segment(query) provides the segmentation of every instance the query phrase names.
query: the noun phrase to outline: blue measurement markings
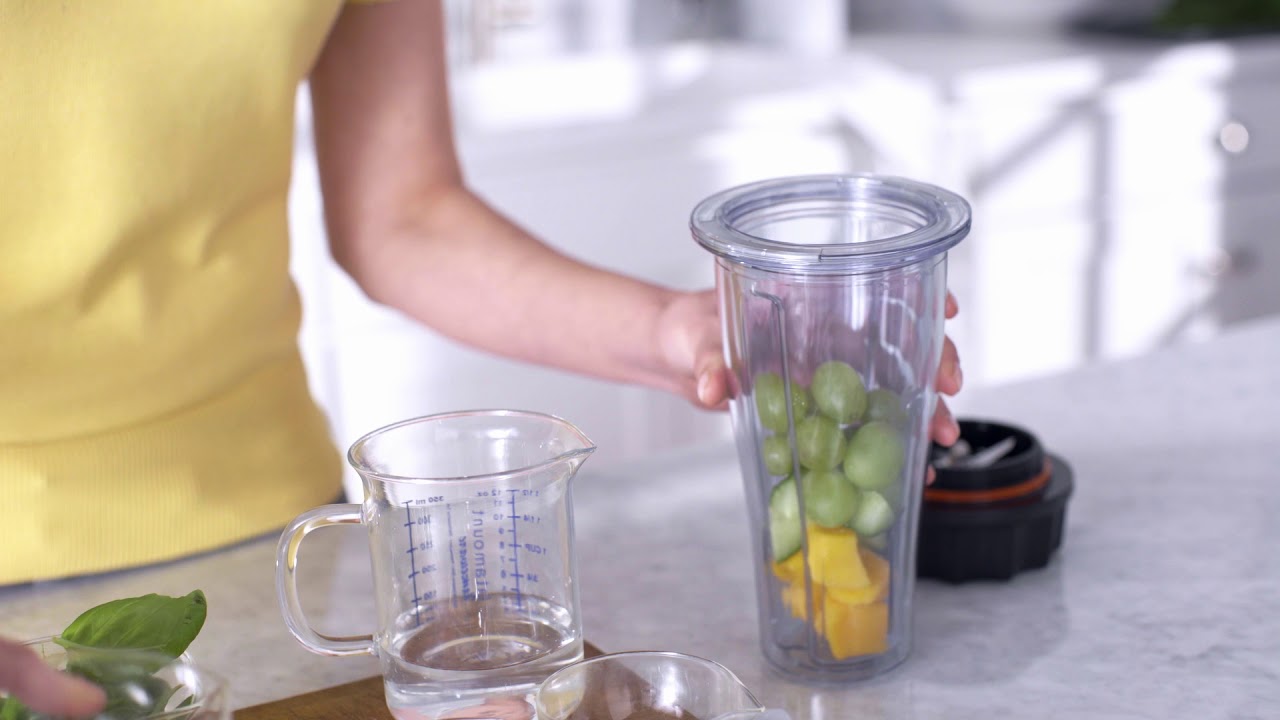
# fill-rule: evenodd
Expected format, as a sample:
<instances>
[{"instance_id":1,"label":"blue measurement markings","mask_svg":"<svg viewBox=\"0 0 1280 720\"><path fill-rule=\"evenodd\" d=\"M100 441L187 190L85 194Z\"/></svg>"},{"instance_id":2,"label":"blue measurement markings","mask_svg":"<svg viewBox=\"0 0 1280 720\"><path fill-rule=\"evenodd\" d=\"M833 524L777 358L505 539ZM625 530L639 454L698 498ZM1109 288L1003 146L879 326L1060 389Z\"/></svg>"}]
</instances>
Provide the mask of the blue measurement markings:
<instances>
[{"instance_id":1,"label":"blue measurement markings","mask_svg":"<svg viewBox=\"0 0 1280 720\"><path fill-rule=\"evenodd\" d=\"M522 610L523 606L521 587L521 574L519 570L519 545L517 523L519 516L516 511L516 489L511 489L508 500L510 509L511 535L510 541L512 550L511 559L513 570L510 574L514 581L514 591L516 608Z\"/></svg>"},{"instance_id":2,"label":"blue measurement markings","mask_svg":"<svg viewBox=\"0 0 1280 720\"><path fill-rule=\"evenodd\" d=\"M532 555L545 555L547 550L541 545L529 542L521 543L519 537L519 524L523 523L532 525L540 523L541 519L538 515L518 512L516 499L518 494L523 497L535 497L539 494L537 490L508 489L505 519L509 521L509 538L501 543L500 547L511 550L508 560L511 564L511 571L502 570L502 578L510 581L510 586L504 585L504 590L511 592L514 597L514 604L517 609L523 609L523 596L526 585L538 582L538 573L521 571L520 556L522 552ZM499 529L499 534L506 534L503 529Z\"/></svg>"},{"instance_id":3,"label":"blue measurement markings","mask_svg":"<svg viewBox=\"0 0 1280 720\"><path fill-rule=\"evenodd\" d=\"M426 562L431 559L434 546L431 527L432 519L428 508L420 508L417 517L413 512L413 505L423 505L428 501L420 500L405 501L406 517L405 525L407 534L410 571L406 577L410 580L413 595L412 600L416 626L420 626L424 621L430 623L435 619L435 606L430 602L437 598L438 592L434 589L424 592L419 591L418 576L427 576L424 582L428 582L438 570L436 563ZM415 524L422 535L422 539L415 542L414 533Z\"/></svg>"},{"instance_id":4,"label":"blue measurement markings","mask_svg":"<svg viewBox=\"0 0 1280 720\"><path fill-rule=\"evenodd\" d=\"M406 525L408 536L408 553L410 557L410 564L411 570L408 576L412 584L413 596L412 600L415 616L415 627L421 626L420 604L422 599L419 594L417 581L418 571L415 553L417 549L413 536L413 527L415 523L410 506L411 501L405 501L406 517ZM426 515L427 522L431 519Z\"/></svg>"}]
</instances>

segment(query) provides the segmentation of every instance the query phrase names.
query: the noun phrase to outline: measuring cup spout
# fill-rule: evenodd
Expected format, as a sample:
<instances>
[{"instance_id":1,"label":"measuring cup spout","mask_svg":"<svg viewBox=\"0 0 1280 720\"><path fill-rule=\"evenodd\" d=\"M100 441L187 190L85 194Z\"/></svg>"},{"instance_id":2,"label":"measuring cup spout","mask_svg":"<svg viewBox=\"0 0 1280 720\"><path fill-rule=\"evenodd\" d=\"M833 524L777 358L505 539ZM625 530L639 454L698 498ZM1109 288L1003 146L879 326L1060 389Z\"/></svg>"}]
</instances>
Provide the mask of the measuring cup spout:
<instances>
[{"instance_id":1,"label":"measuring cup spout","mask_svg":"<svg viewBox=\"0 0 1280 720\"><path fill-rule=\"evenodd\" d=\"M594 452L597 448L594 446L589 446L580 449L563 453L555 460L565 464L571 475L575 474L579 468Z\"/></svg>"},{"instance_id":2,"label":"measuring cup spout","mask_svg":"<svg viewBox=\"0 0 1280 720\"><path fill-rule=\"evenodd\" d=\"M566 476L573 477L581 466L597 449L595 445L580 429L568 422L557 417L548 415L544 419L552 424L553 430L544 447L557 454L546 463L551 466L563 466Z\"/></svg>"}]
</instances>

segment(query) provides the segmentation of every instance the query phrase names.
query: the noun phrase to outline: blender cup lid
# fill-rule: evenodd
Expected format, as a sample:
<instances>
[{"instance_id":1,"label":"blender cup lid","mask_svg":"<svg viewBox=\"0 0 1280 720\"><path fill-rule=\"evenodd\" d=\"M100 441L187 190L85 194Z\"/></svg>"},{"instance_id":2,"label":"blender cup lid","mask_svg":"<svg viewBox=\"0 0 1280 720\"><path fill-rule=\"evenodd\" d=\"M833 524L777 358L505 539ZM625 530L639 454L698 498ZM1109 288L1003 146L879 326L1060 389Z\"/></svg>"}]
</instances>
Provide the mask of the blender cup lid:
<instances>
[{"instance_id":1,"label":"blender cup lid","mask_svg":"<svg viewBox=\"0 0 1280 720\"><path fill-rule=\"evenodd\" d=\"M767 180L731 188L700 201L691 214L690 227L697 242L717 256L757 268L776 271L843 274L877 270L921 261L950 249L969 233L971 212L969 204L957 194L929 184L898 177L867 174L800 176Z\"/></svg>"}]
</instances>

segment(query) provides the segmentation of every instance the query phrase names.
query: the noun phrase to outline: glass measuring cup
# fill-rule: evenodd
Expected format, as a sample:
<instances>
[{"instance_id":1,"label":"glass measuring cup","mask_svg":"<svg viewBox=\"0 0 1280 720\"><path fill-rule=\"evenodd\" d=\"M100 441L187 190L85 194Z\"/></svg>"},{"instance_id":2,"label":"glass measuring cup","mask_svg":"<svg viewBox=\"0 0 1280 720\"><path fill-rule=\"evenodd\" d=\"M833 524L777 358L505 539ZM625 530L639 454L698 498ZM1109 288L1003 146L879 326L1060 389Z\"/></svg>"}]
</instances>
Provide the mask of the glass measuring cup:
<instances>
[{"instance_id":1,"label":"glass measuring cup","mask_svg":"<svg viewBox=\"0 0 1280 720\"><path fill-rule=\"evenodd\" d=\"M595 448L583 433L565 420L532 412L478 411L436 415L404 421L373 431L353 443L347 458L364 480L365 503L324 506L300 515L282 532L277 557L277 591L286 623L298 642L315 653L338 656L372 653L380 659L389 709L399 718L470 717L462 708L502 706L522 713L535 686L557 669L582 659L584 650L575 569L569 480ZM307 623L298 598L295 573L300 542L310 531L335 524L363 524L368 531L378 618L374 635L336 639L320 634Z\"/></svg>"},{"instance_id":2,"label":"glass measuring cup","mask_svg":"<svg viewBox=\"0 0 1280 720\"><path fill-rule=\"evenodd\" d=\"M781 674L798 680L847 681L867 678L899 664L909 653L918 515L943 337L947 250L968 234L971 210L961 197L940 188L892 176L852 175L784 178L737 187L705 199L691 214L693 237L716 256L717 282L727 361L737 386L730 409L744 482L755 566L760 639L766 660Z\"/></svg>"},{"instance_id":3,"label":"glass measuring cup","mask_svg":"<svg viewBox=\"0 0 1280 720\"><path fill-rule=\"evenodd\" d=\"M561 669L541 684L536 695L537 720L661 720L665 718L684 720L787 720L787 714L780 710L767 711L733 673L722 665L703 658L675 652L641 651L603 655Z\"/></svg>"}]
</instances>

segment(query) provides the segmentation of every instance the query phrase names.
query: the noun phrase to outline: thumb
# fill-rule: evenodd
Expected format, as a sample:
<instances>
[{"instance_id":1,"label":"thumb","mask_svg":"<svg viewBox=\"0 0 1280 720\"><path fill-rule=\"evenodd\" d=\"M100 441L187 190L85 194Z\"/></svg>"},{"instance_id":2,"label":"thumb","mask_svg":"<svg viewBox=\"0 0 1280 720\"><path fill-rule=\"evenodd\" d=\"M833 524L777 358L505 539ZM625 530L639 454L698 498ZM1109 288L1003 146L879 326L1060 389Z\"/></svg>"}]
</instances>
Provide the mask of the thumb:
<instances>
[{"instance_id":1,"label":"thumb","mask_svg":"<svg viewBox=\"0 0 1280 720\"><path fill-rule=\"evenodd\" d=\"M696 385L696 394L699 404L708 409L722 409L726 408L730 389L729 376L724 357L721 333L721 326L716 310L715 297L710 291L702 294L702 302L711 311L700 314L695 325L693 348L693 368Z\"/></svg>"},{"instance_id":2,"label":"thumb","mask_svg":"<svg viewBox=\"0 0 1280 720\"><path fill-rule=\"evenodd\" d=\"M100 688L85 680L59 671L50 666L28 646L0 638L0 688L8 691L11 695L34 711L50 715L78 717L91 715L104 708L106 700L105 694Z\"/></svg>"},{"instance_id":3,"label":"thumb","mask_svg":"<svg viewBox=\"0 0 1280 720\"><path fill-rule=\"evenodd\" d=\"M677 293L664 310L658 329L658 343L667 366L677 378L677 382L682 394L695 404L707 409L725 409L730 389L730 378L723 356L718 306L714 290L690 293Z\"/></svg>"},{"instance_id":4,"label":"thumb","mask_svg":"<svg viewBox=\"0 0 1280 720\"><path fill-rule=\"evenodd\" d=\"M696 347L694 367L697 401L705 408L723 410L727 409L729 400L734 394L734 376L727 366L718 321L701 339Z\"/></svg>"},{"instance_id":5,"label":"thumb","mask_svg":"<svg viewBox=\"0 0 1280 720\"><path fill-rule=\"evenodd\" d=\"M695 373L697 398L700 404L707 408L723 409L727 403L730 388L728 371L720 355L718 346L708 353L700 353Z\"/></svg>"}]
</instances>

